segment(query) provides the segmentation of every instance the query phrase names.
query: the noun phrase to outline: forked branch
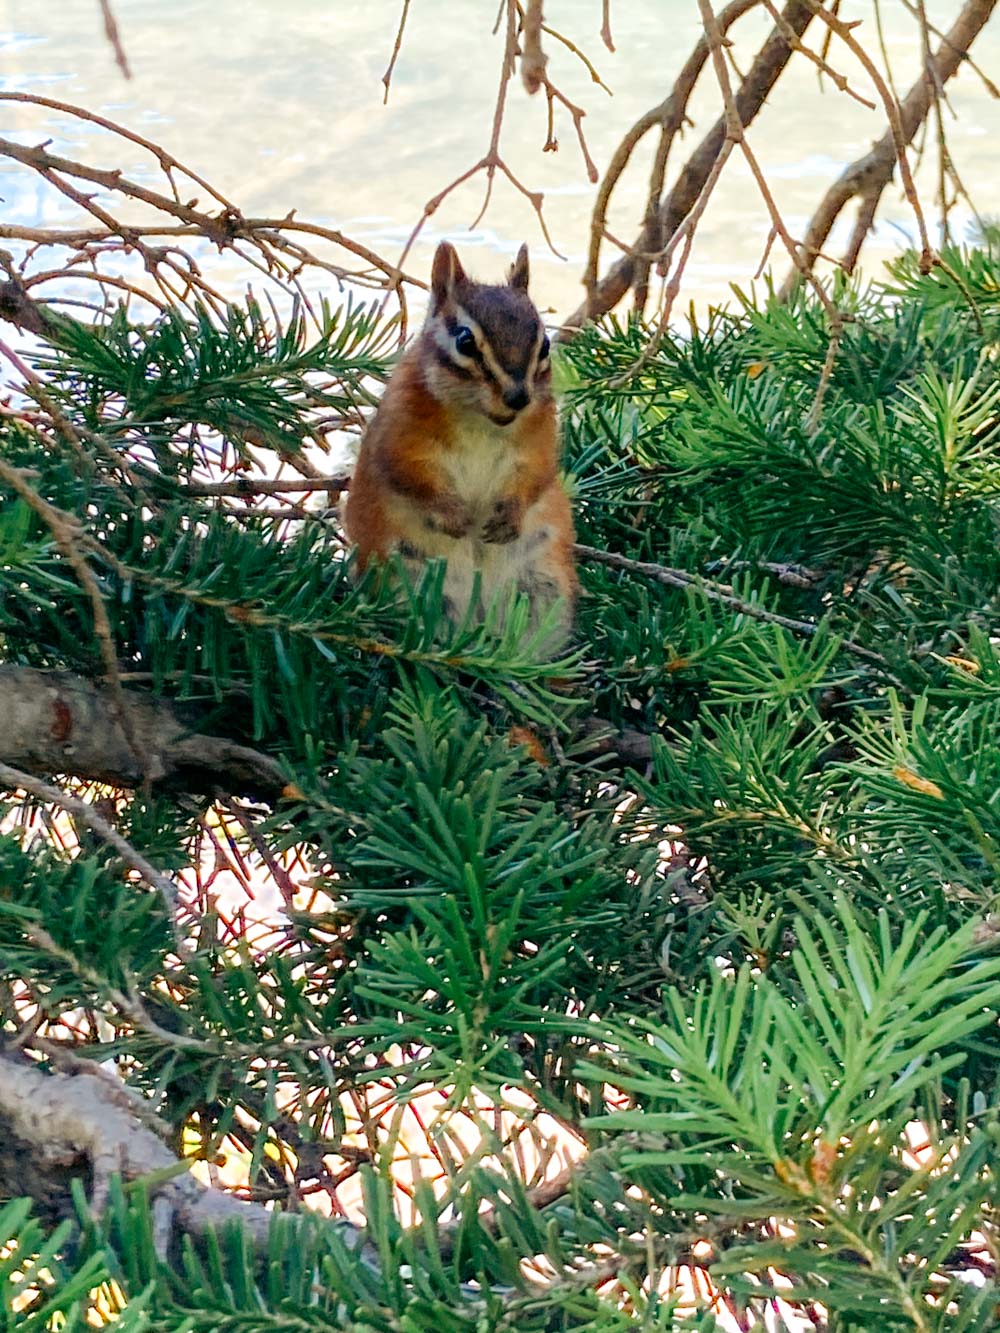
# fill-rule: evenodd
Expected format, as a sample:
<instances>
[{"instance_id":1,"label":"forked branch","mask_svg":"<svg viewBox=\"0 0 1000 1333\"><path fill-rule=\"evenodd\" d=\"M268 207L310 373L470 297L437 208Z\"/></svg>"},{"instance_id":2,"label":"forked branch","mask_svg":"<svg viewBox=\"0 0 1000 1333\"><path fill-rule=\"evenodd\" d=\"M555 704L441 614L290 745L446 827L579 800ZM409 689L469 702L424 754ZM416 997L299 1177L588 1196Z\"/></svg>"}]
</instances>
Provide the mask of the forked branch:
<instances>
[{"instance_id":1,"label":"forked branch","mask_svg":"<svg viewBox=\"0 0 1000 1333\"><path fill-rule=\"evenodd\" d=\"M890 126L867 154L851 163L827 192L813 215L804 238L803 262L812 271L842 211L855 199L859 202L858 214L842 261L847 272L853 271L863 242L873 223L881 197L892 179L899 156L897 145L899 138L906 145L911 143L927 116L933 101L936 87L942 86L966 63L968 50L996 9L997 0L967 0L952 26L945 34L932 58L933 69L918 76L899 106L897 128ZM793 269L782 287L782 295L787 296L800 275Z\"/></svg>"},{"instance_id":2,"label":"forked branch","mask_svg":"<svg viewBox=\"0 0 1000 1333\"><path fill-rule=\"evenodd\" d=\"M727 139L727 118L722 114L692 154L668 192L647 215L646 225L631 247L602 278L596 279L596 261L589 260L584 282L588 289L587 300L564 321L563 328L569 331L612 310L631 288L639 270L640 258L658 260L660 249L669 245L701 195L714 170ZM733 96L742 127L750 126L794 53L788 34L801 38L813 17L812 7L804 0L789 0L782 12L782 26L774 27ZM671 106L669 97L654 114L639 121L627 137L641 136L640 125L679 124L694 82L709 57L710 45L707 36L700 40L685 69L690 86L679 87L679 97ZM727 6L717 18L723 32L751 5L736 3ZM594 253L594 239L604 234L604 212L595 213L591 236L591 257ZM658 244L650 254L651 217L656 226ZM620 175L623 164L617 156L610 169ZM597 209L607 208L607 197L599 192Z\"/></svg>"}]
</instances>

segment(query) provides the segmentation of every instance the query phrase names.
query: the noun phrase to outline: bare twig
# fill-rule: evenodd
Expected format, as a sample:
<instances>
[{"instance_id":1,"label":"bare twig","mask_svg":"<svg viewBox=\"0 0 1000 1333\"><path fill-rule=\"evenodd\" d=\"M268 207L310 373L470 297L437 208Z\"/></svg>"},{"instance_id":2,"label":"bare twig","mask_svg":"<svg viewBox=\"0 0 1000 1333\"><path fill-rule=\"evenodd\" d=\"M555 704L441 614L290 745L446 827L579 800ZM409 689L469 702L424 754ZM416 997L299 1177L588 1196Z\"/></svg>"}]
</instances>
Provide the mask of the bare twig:
<instances>
[{"instance_id":1,"label":"bare twig","mask_svg":"<svg viewBox=\"0 0 1000 1333\"><path fill-rule=\"evenodd\" d=\"M660 139L653 166L642 233L633 247L626 247L626 262L631 265L628 281L613 303L617 302L634 280L639 287L644 284L651 260L661 251L665 240L661 223L661 197L670 147L685 121L688 102L709 55L707 38L702 36L683 67L668 97L637 120L616 148L599 187L592 214L588 254L582 281L589 297L596 301L597 274L601 245L607 234L607 214L612 194L637 146L651 129L660 126ZM724 32L761 0L732 0L718 17ZM604 313L610 306L598 310L595 304L594 314Z\"/></svg>"},{"instance_id":2,"label":"bare twig","mask_svg":"<svg viewBox=\"0 0 1000 1333\"><path fill-rule=\"evenodd\" d=\"M862 45L854 36L851 24L844 22L818 0L809 0L813 11L843 42L863 67L876 88L888 118L896 159L899 165L904 192L917 224L921 247L921 267L928 272L934 259L922 209L910 168L906 148L911 137L906 134L899 105L874 61Z\"/></svg>"},{"instance_id":3,"label":"bare twig","mask_svg":"<svg viewBox=\"0 0 1000 1333\"><path fill-rule=\"evenodd\" d=\"M806 434L813 435L818 428L822 408L832 375L843 335L844 320L841 315L832 322L829 331L829 339L824 361L813 402L805 424Z\"/></svg>"},{"instance_id":4,"label":"bare twig","mask_svg":"<svg viewBox=\"0 0 1000 1333\"><path fill-rule=\"evenodd\" d=\"M544 25L541 0L529 0L523 9L520 0L502 0L497 16L497 31L502 25L504 32L504 46L501 59L499 85L494 107L490 137L485 154L453 179L427 201L403 248L399 262L401 268L428 220L457 188L482 172L487 177L483 204L470 227L476 227L488 208L497 174L504 176L531 205L548 246L557 257L564 258L555 247L544 217L542 192L532 190L521 181L500 151L500 145L509 85L520 54L522 75L527 89L532 92L544 87L547 101L547 133L544 149L551 151L558 147L553 125L554 104L558 102L569 111L590 180L597 181L598 172L588 148L582 127L585 111L570 100L551 80L546 72L547 58L541 46L541 32L548 32L583 59L595 81L601 82L592 65L573 44ZM519 43L519 36L524 40L523 50Z\"/></svg>"},{"instance_id":5,"label":"bare twig","mask_svg":"<svg viewBox=\"0 0 1000 1333\"><path fill-rule=\"evenodd\" d=\"M773 575L779 583L800 588L810 588L824 577L821 572L793 562L752 561L742 560L723 560L713 562L705 567L710 574L718 570L737 570L749 568L756 568Z\"/></svg>"},{"instance_id":6,"label":"bare twig","mask_svg":"<svg viewBox=\"0 0 1000 1333\"><path fill-rule=\"evenodd\" d=\"M854 199L860 200L860 210L843 263L848 272L852 270L864 239L873 221L881 197L892 178L897 159L897 137L910 144L928 113L932 98L932 87L923 72L909 90L899 107L896 131L891 126L867 154L851 163L826 193L811 219L804 238L804 261L810 268L814 265L842 211ZM967 59L967 50L993 14L998 0L967 0L953 25L943 37L937 51L932 57L937 81L943 86ZM786 299L799 275L794 269L785 280L780 293Z\"/></svg>"},{"instance_id":7,"label":"bare twig","mask_svg":"<svg viewBox=\"0 0 1000 1333\"><path fill-rule=\"evenodd\" d=\"M695 205L726 142L727 122L724 116L718 120L683 167L666 196L657 203L657 223L663 246L669 245L676 232ZM628 292L636 276L637 256L648 252L645 248L647 227L636 241L633 252L620 258L598 281L593 256L595 227L603 234L603 223L597 218L592 223L591 255L585 275L588 297L563 323L564 336L571 336L573 329L613 308ZM741 125L746 127L753 121L793 53L783 33L775 29L763 44L734 97ZM782 13L786 24L800 39L814 16L806 0L789 0ZM717 20L722 29L751 7L751 0L736 1L724 9ZM629 135L635 140L661 120L666 102L635 125ZM685 69L702 68L708 56L708 41L700 40ZM691 87L682 90L677 82L685 105ZM676 115L679 107L674 102L671 114ZM621 169L619 154L614 165Z\"/></svg>"},{"instance_id":8,"label":"bare twig","mask_svg":"<svg viewBox=\"0 0 1000 1333\"><path fill-rule=\"evenodd\" d=\"M403 0L402 8L389 63L382 78L382 82L384 86L384 104L387 104L393 72L400 52L409 11L411 0Z\"/></svg>"},{"instance_id":9,"label":"bare twig","mask_svg":"<svg viewBox=\"0 0 1000 1333\"><path fill-rule=\"evenodd\" d=\"M605 47L614 54L615 48L612 36L610 18L610 0L602 0L602 23L600 35Z\"/></svg>"},{"instance_id":10,"label":"bare twig","mask_svg":"<svg viewBox=\"0 0 1000 1333\"><path fill-rule=\"evenodd\" d=\"M830 78L839 91L845 93L870 110L876 110L876 104L855 90L844 75L833 68L823 54L818 54L803 42L799 38L792 30L788 28L783 17L771 0L763 0L768 12L793 48L816 65L820 72Z\"/></svg>"},{"instance_id":11,"label":"bare twig","mask_svg":"<svg viewBox=\"0 0 1000 1333\"><path fill-rule=\"evenodd\" d=\"M350 479L349 474L310 477L282 478L277 479L242 477L232 481L212 482L189 481L178 483L153 469L141 467L141 472L189 495L201 497L221 497L250 498L256 496L278 496L289 493L325 491L331 493L338 494L346 490Z\"/></svg>"},{"instance_id":12,"label":"bare twig","mask_svg":"<svg viewBox=\"0 0 1000 1333\"><path fill-rule=\"evenodd\" d=\"M542 0L527 0L523 14L521 61L521 75L526 91L531 95L535 95L543 84L547 57L542 49L541 38L543 27L543 11Z\"/></svg>"},{"instance_id":13,"label":"bare twig","mask_svg":"<svg viewBox=\"0 0 1000 1333\"><path fill-rule=\"evenodd\" d=\"M114 14L111 7L110 0L99 0L106 36L112 47L117 64L123 76L127 79L131 79L131 73Z\"/></svg>"},{"instance_id":14,"label":"bare twig","mask_svg":"<svg viewBox=\"0 0 1000 1333\"><path fill-rule=\"evenodd\" d=\"M571 39L559 31L543 23L542 31L564 46L579 59L589 74L593 82L599 86L610 96L612 91L604 82L593 63L582 49L577 46Z\"/></svg>"},{"instance_id":15,"label":"bare twig","mask_svg":"<svg viewBox=\"0 0 1000 1333\"><path fill-rule=\"evenodd\" d=\"M116 245L118 252L138 256L155 285L154 292L131 282L126 289L149 301L186 301L193 292L218 309L223 303L221 296L206 281L194 259L177 248L153 243L170 237L189 238L203 237L220 248L229 248L253 268L295 293L311 313L311 308L299 278L304 268L315 267L338 279L384 289L390 285L405 312L404 284L416 282L411 276L336 229L298 220L292 212L282 218L249 218L200 175L157 144L103 116L75 105L31 94L3 92L0 100L42 107L89 122L142 148L154 157L166 181L168 192L157 191L114 170L102 170L49 153L46 147L0 143L0 153L34 171L95 219L99 227L49 228L2 224L0 235L34 245L86 250L89 262L94 265ZM155 210L159 217L124 222L96 201L89 187L96 185L112 195ZM304 245L301 237L314 236L356 257L365 266L355 270L327 260ZM210 196L218 211L201 209L191 194L191 183ZM119 273L108 275L108 286L121 286L127 281ZM44 275L46 280L57 278L58 272Z\"/></svg>"},{"instance_id":16,"label":"bare twig","mask_svg":"<svg viewBox=\"0 0 1000 1333\"><path fill-rule=\"evenodd\" d=\"M501 62L499 87L495 104L489 144L485 155L448 183L425 203L422 213L407 238L398 262L397 272L401 272L412 248L428 220L452 192L481 171L486 171L487 187L484 202L472 226L476 226L489 204L496 170L501 170L531 203L550 248L558 254L548 234L542 211L543 195L532 192L517 179L500 156L499 146L509 82L513 73L518 49L517 40L517 15L516 0L503 0L498 17L498 24L506 15L506 29L504 46ZM393 282L383 301L383 308L395 285Z\"/></svg>"}]
</instances>

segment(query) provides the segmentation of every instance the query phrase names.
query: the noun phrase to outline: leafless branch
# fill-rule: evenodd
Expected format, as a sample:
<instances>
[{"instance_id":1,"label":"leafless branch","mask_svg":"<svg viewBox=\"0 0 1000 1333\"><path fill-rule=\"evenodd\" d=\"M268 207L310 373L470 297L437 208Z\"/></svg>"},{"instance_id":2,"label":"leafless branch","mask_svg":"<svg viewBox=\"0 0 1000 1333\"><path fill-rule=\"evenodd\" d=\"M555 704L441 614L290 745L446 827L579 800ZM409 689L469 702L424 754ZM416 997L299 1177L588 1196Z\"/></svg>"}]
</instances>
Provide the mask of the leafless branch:
<instances>
[{"instance_id":1,"label":"leafless branch","mask_svg":"<svg viewBox=\"0 0 1000 1333\"><path fill-rule=\"evenodd\" d=\"M148 1180L152 1199L166 1206L164 1211L153 1210L158 1224L153 1236L158 1253L164 1259L183 1233L199 1235L233 1218L240 1221L253 1245L265 1246L276 1216L263 1206L199 1183L141 1115L124 1086L117 1088L96 1069L79 1074L47 1073L19 1054L0 1054L0 1124L3 1128L0 1156L0 1196L22 1193L28 1172L34 1177L32 1193L45 1199L55 1218L74 1216L69 1181L89 1173L91 1206L99 1213L107 1199L112 1175L119 1174L127 1181ZM350 1223L330 1222L361 1253L361 1234ZM295 1226L295 1218L286 1218L278 1225Z\"/></svg>"},{"instance_id":2,"label":"leafless branch","mask_svg":"<svg viewBox=\"0 0 1000 1333\"><path fill-rule=\"evenodd\" d=\"M904 191L918 227L921 247L921 266L928 271L932 262L932 253L922 209L910 168L906 147L912 137L906 134L899 105L881 72L862 44L854 36L852 30L853 24L846 23L817 0L809 0L813 11L847 47L865 70L875 87L883 104L889 123L895 158L898 162Z\"/></svg>"},{"instance_id":3,"label":"leafless branch","mask_svg":"<svg viewBox=\"0 0 1000 1333\"><path fill-rule=\"evenodd\" d=\"M349 474L310 477L280 478L241 477L232 481L211 482L189 481L178 483L149 468L141 467L140 471L149 478L167 482L185 494L200 497L219 497L250 498L258 496L279 496L287 493L314 492L324 491L335 496L346 490L350 479Z\"/></svg>"},{"instance_id":4,"label":"leafless branch","mask_svg":"<svg viewBox=\"0 0 1000 1333\"><path fill-rule=\"evenodd\" d=\"M911 87L899 107L897 125L886 131L869 152L849 165L827 192L814 213L804 237L804 260L807 266L813 267L842 211L855 199L859 200L859 212L843 262L848 272L852 271L865 236L872 225L879 202L896 168L898 141L909 144L926 118L931 104L934 84L922 73ZM942 39L936 53L932 57L936 80L943 86L957 71L966 59L968 49L994 12L998 0L967 0L954 23ZM780 293L787 297L798 275L794 270L785 281Z\"/></svg>"},{"instance_id":5,"label":"leafless branch","mask_svg":"<svg viewBox=\"0 0 1000 1333\"><path fill-rule=\"evenodd\" d=\"M737 596L728 585L721 585L696 574L650 562L639 561L616 553L577 544L575 551L579 558L641 575L668 586L683 590L693 589L739 613L763 622L774 624L796 634L813 636L819 628L815 622L796 619L779 614ZM850 640L844 639L840 643L845 650L864 660L884 667L888 664L882 655Z\"/></svg>"},{"instance_id":6,"label":"leafless branch","mask_svg":"<svg viewBox=\"0 0 1000 1333\"><path fill-rule=\"evenodd\" d=\"M131 73L114 14L109 0L99 0L106 36L112 47L117 64L123 76L127 79L131 79Z\"/></svg>"},{"instance_id":7,"label":"leafless branch","mask_svg":"<svg viewBox=\"0 0 1000 1333\"><path fill-rule=\"evenodd\" d=\"M190 253L162 241L204 239L220 249L229 249L251 267L299 297L307 309L311 308L300 277L305 269L316 268L339 281L395 291L405 315L404 284L424 285L337 229L296 219L292 211L282 218L248 217L204 178L153 141L86 108L33 94L2 92L0 100L36 106L97 125L106 132L138 146L154 158L166 184L166 193L114 169L96 168L49 152L46 144L28 145L0 140L0 155L30 170L95 220L98 225L54 228L2 224L0 237L31 245L21 264L24 289L63 277L63 268L37 275L26 271L26 264L41 246L81 252L94 268L97 282L103 277L98 266L107 254L135 255L152 282L144 285L115 273L107 275L108 286L122 288L156 304L188 301L193 294L217 309L225 302L211 285ZM96 200L95 186L115 199L155 212L126 221ZM356 257L362 267L350 268L313 251L302 239L312 237ZM191 185L209 196L212 206L204 210L191 195Z\"/></svg>"},{"instance_id":8,"label":"leafless branch","mask_svg":"<svg viewBox=\"0 0 1000 1333\"><path fill-rule=\"evenodd\" d=\"M384 87L384 95L383 102L387 105L392 77L401 48L410 6L411 0L403 0L402 9L389 63L382 79Z\"/></svg>"},{"instance_id":9,"label":"leafless branch","mask_svg":"<svg viewBox=\"0 0 1000 1333\"><path fill-rule=\"evenodd\" d=\"M610 192L599 191L591 233L591 247L584 279L588 299L563 322L563 329L569 333L587 320L608 312L624 297L634 282L640 256L658 258L699 199L726 141L727 121L722 115L695 150L664 197L656 202L655 215L658 245L650 247L650 216L630 252L616 261L602 278L597 278L595 249L604 233L604 217ZM783 31L772 30L733 97L742 127L750 126L794 53L783 32L790 30L800 39L814 16L806 0L789 0L783 11ZM615 155L607 174L617 180L635 144L647 130L662 122L680 128L688 98L709 54L708 38L703 36L692 53L669 99L637 122L626 137L631 146ZM735 0L721 11L717 21L723 31L752 6L753 0Z\"/></svg>"},{"instance_id":10,"label":"leafless branch","mask_svg":"<svg viewBox=\"0 0 1000 1333\"><path fill-rule=\"evenodd\" d=\"M607 49L614 54L615 48L611 31L610 14L610 0L602 0L602 15L601 38Z\"/></svg>"}]
</instances>

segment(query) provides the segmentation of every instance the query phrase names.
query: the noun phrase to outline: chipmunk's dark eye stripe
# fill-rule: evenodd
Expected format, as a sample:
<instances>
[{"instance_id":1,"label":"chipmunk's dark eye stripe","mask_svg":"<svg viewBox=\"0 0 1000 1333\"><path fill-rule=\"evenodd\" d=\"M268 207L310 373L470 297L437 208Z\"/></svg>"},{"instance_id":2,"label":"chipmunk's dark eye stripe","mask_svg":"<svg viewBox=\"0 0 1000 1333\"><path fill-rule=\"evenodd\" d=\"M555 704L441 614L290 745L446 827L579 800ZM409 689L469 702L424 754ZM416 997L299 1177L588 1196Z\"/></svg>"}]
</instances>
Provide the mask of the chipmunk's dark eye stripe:
<instances>
[{"instance_id":1,"label":"chipmunk's dark eye stripe","mask_svg":"<svg viewBox=\"0 0 1000 1333\"><path fill-rule=\"evenodd\" d=\"M458 376L469 379L480 379L480 374L478 369L458 363L453 356L441 349L435 347L434 352L435 358L439 365Z\"/></svg>"}]
</instances>

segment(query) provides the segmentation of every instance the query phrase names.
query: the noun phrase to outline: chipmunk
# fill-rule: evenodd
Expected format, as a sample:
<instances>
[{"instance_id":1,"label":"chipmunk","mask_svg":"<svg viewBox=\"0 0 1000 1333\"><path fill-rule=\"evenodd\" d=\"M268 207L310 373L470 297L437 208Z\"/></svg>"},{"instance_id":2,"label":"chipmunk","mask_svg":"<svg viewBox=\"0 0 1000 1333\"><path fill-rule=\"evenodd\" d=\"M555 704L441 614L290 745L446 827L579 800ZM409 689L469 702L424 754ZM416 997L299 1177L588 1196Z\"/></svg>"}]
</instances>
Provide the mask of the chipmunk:
<instances>
[{"instance_id":1,"label":"chipmunk","mask_svg":"<svg viewBox=\"0 0 1000 1333\"><path fill-rule=\"evenodd\" d=\"M502 605L513 585L529 597L535 624L557 599L563 600L556 649L568 636L577 586L573 557L573 528L569 501L557 475L558 428L550 381L549 340L528 293L528 247L521 246L505 285L480 284L468 278L453 247L442 241L433 259L430 308L424 327L398 364L364 437L349 490L345 521L348 536L356 545L359 571L373 558L399 552L412 576L433 556L447 560L444 588L448 618L461 621L470 606L476 573L480 577L478 616L497 600Z\"/></svg>"}]
</instances>

